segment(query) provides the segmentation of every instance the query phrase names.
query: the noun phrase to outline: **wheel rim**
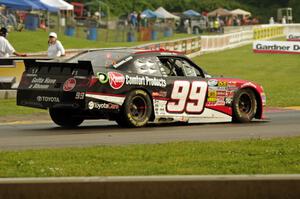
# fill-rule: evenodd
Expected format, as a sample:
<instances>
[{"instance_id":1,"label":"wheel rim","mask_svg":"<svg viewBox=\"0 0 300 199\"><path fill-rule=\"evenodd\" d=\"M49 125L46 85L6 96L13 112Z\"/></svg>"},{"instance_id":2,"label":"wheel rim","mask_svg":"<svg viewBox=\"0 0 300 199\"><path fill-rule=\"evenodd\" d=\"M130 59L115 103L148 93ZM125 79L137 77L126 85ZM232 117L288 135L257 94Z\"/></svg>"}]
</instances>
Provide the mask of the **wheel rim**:
<instances>
[{"instance_id":1,"label":"wheel rim","mask_svg":"<svg viewBox=\"0 0 300 199\"><path fill-rule=\"evenodd\" d=\"M252 101L249 95L247 94L242 94L240 97L239 104L239 108L240 112L245 113L247 114L251 112L252 108Z\"/></svg>"},{"instance_id":2,"label":"wheel rim","mask_svg":"<svg viewBox=\"0 0 300 199\"><path fill-rule=\"evenodd\" d=\"M144 98L140 96L135 96L130 104L129 109L131 116L136 120L140 120L144 119L145 116L147 112L146 102Z\"/></svg>"}]
</instances>

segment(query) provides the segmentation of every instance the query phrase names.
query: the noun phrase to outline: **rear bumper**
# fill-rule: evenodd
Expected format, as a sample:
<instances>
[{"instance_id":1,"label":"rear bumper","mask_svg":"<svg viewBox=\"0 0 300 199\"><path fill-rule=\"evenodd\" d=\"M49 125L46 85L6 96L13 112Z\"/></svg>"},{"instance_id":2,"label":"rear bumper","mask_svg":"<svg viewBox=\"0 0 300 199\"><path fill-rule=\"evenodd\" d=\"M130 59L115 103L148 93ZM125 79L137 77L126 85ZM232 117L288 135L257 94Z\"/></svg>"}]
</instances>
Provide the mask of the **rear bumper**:
<instances>
[{"instance_id":1,"label":"rear bumper","mask_svg":"<svg viewBox=\"0 0 300 199\"><path fill-rule=\"evenodd\" d=\"M43 109L54 108L62 108L81 109L85 109L85 100L83 99L75 99L76 97L76 92L63 92L51 91L45 90L47 91L40 90L34 91L27 89L17 90L17 105Z\"/></svg>"}]
</instances>

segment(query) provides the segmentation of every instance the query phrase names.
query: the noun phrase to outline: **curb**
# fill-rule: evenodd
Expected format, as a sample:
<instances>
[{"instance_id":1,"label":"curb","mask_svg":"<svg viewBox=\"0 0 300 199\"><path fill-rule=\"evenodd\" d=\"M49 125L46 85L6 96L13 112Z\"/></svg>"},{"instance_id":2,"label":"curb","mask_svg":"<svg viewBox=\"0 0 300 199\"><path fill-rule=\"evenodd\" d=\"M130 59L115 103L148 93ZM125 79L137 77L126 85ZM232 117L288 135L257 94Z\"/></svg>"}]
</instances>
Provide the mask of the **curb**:
<instances>
[{"instance_id":1,"label":"curb","mask_svg":"<svg viewBox=\"0 0 300 199\"><path fill-rule=\"evenodd\" d=\"M104 199L113 198L123 199L127 198L134 199L151 199L155 198L174 199L179 199L184 198L195 199L203 198L207 199L218 198L228 199L253 198L268 198L277 199L281 198L298 199L300 195L300 175L255 175L251 176L243 175L221 175L217 176L165 176L107 177L80 177L58 178L9 178L0 180L0 198L11 199L23 198L24 199L28 198L32 199L45 198L57 199L68 198L86 198L93 199L100 198Z\"/></svg>"}]
</instances>

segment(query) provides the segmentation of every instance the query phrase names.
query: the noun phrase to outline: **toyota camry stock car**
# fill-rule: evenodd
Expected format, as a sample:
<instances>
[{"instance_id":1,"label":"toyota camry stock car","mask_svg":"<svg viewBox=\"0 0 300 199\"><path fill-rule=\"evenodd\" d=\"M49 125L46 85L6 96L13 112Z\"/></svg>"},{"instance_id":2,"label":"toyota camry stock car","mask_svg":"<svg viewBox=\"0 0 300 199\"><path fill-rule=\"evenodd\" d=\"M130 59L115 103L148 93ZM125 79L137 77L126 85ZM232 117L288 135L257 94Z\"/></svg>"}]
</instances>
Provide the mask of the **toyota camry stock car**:
<instances>
[{"instance_id":1,"label":"toyota camry stock car","mask_svg":"<svg viewBox=\"0 0 300 199\"><path fill-rule=\"evenodd\" d=\"M116 121L121 127L141 127L150 122L160 123L165 122L184 122L188 123L203 122L249 122L254 118L261 119L263 115L263 108L265 104L265 95L262 87L256 83L238 79L218 77L212 77L188 58L180 53L162 50L152 51L133 49L104 50L86 51L65 61L47 61L25 60L25 70L17 91L17 105L48 109L53 122L60 126L71 127L77 126L87 119L107 119Z\"/></svg>"}]
</instances>

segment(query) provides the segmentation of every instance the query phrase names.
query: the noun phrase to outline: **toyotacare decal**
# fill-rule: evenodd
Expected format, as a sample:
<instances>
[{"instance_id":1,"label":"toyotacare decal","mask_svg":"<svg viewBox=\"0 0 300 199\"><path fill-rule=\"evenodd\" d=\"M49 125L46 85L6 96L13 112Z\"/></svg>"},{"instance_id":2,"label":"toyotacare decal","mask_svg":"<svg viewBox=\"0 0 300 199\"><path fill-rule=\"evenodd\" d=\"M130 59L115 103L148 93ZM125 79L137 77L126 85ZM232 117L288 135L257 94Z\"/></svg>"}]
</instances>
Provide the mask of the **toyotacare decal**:
<instances>
[{"instance_id":1,"label":"toyotacare decal","mask_svg":"<svg viewBox=\"0 0 300 199\"><path fill-rule=\"evenodd\" d=\"M115 110L120 108L120 106L116 104L110 103L100 103L91 101L88 103L88 107L90 110L94 109L99 109L97 110L104 109Z\"/></svg>"},{"instance_id":2,"label":"toyotacare decal","mask_svg":"<svg viewBox=\"0 0 300 199\"><path fill-rule=\"evenodd\" d=\"M123 74L116 72L108 72L109 82L110 86L114 89L119 89L123 86L125 82L125 78Z\"/></svg>"},{"instance_id":3,"label":"toyotacare decal","mask_svg":"<svg viewBox=\"0 0 300 199\"><path fill-rule=\"evenodd\" d=\"M70 79L66 80L63 86L63 90L67 92L73 90L76 85L76 79L74 78L68 78Z\"/></svg>"}]
</instances>

